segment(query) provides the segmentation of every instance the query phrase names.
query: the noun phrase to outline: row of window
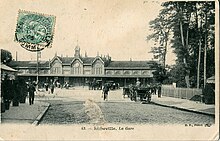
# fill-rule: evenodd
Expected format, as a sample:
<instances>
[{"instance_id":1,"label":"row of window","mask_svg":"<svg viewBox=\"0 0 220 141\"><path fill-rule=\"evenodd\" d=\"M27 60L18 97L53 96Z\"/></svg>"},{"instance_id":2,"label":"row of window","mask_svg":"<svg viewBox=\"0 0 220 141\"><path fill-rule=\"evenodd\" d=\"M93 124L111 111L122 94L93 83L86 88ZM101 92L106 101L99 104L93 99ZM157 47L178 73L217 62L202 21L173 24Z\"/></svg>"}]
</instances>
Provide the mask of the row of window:
<instances>
[{"instance_id":1,"label":"row of window","mask_svg":"<svg viewBox=\"0 0 220 141\"><path fill-rule=\"evenodd\" d=\"M82 74L83 74L83 71L81 67L73 67L70 72L72 74L77 74L75 75ZM54 67L52 68L51 69L51 74L61 74L62 72L61 68L59 67ZM103 74L104 72L102 67L98 68L94 68L92 72L94 72L91 74ZM67 74L67 73L66 69L64 72L66 72L63 74Z\"/></svg>"},{"instance_id":2,"label":"row of window","mask_svg":"<svg viewBox=\"0 0 220 141\"><path fill-rule=\"evenodd\" d=\"M52 69L51 67L50 73L53 74L74 74L78 75L82 74L96 74L100 75L104 74L104 72L103 68L99 67L101 68L94 68L91 70L86 70L86 71L81 68L82 67L75 67L70 70L63 70L59 67L53 67ZM133 70L127 71L116 71L110 70L105 72L107 73L105 74L110 75L138 75L142 74L143 75L152 75L152 71L148 70L147 72L147 70L143 71L131 71ZM26 74L24 73L31 74L36 74L37 72L37 70L35 69L22 69L18 71L21 74ZM39 70L39 73L42 74L49 74L49 70ZM83 72L84 70L84 73Z\"/></svg>"},{"instance_id":3,"label":"row of window","mask_svg":"<svg viewBox=\"0 0 220 141\"><path fill-rule=\"evenodd\" d=\"M147 70L141 71L142 70L138 71L134 71L130 70L124 71L123 70L119 71L121 70L117 71L110 70L105 73L108 75L114 75L112 74L117 75L152 75L152 71L151 70Z\"/></svg>"},{"instance_id":4,"label":"row of window","mask_svg":"<svg viewBox=\"0 0 220 141\"><path fill-rule=\"evenodd\" d=\"M37 73L37 70L35 69L22 69L18 70L18 73L23 74L27 73L30 74L36 74ZM49 72L49 70L39 70L38 72L44 74L48 74Z\"/></svg>"}]
</instances>

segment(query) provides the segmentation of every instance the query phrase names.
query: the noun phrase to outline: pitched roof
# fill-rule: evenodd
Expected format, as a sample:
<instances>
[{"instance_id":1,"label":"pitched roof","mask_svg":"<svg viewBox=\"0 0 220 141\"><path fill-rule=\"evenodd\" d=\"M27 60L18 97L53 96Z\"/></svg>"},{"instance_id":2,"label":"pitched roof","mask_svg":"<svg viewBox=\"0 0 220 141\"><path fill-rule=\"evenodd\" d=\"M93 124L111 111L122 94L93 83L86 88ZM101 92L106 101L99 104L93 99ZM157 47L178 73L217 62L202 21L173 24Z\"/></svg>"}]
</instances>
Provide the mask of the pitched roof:
<instances>
[{"instance_id":1,"label":"pitched roof","mask_svg":"<svg viewBox=\"0 0 220 141\"><path fill-rule=\"evenodd\" d=\"M107 67L118 68L116 67L124 68L139 67L147 67L151 68L156 66L157 63L154 61L111 61Z\"/></svg>"},{"instance_id":2,"label":"pitched roof","mask_svg":"<svg viewBox=\"0 0 220 141\"><path fill-rule=\"evenodd\" d=\"M96 57L82 57L81 60L86 64L91 64L95 58Z\"/></svg>"},{"instance_id":3,"label":"pitched roof","mask_svg":"<svg viewBox=\"0 0 220 141\"><path fill-rule=\"evenodd\" d=\"M154 68L156 67L158 63L155 61L111 61L108 63L105 62L108 61L102 58L103 59L105 63L105 67L110 68L144 68ZM8 65L8 66L13 68L20 67L36 67L37 65L36 61L11 61ZM71 63L74 58L75 57L62 57L56 56L63 62L61 63L69 64ZM82 57L81 60L82 60L84 64L92 64L93 60L94 62L95 57ZM49 61L39 61L39 67L49 67Z\"/></svg>"},{"instance_id":4,"label":"pitched roof","mask_svg":"<svg viewBox=\"0 0 220 141\"><path fill-rule=\"evenodd\" d=\"M65 64L70 64L74 59L78 59L74 57L63 57L57 56L61 61L61 62ZM92 64L92 63L95 59L97 57L80 57L80 59L81 59L83 63L88 64ZM106 59L101 58L103 59L104 62Z\"/></svg>"},{"instance_id":5,"label":"pitched roof","mask_svg":"<svg viewBox=\"0 0 220 141\"><path fill-rule=\"evenodd\" d=\"M35 61L11 61L8 65L13 68L18 67L36 67L37 66L37 62ZM49 67L49 61L39 61L39 67Z\"/></svg>"},{"instance_id":6,"label":"pitched roof","mask_svg":"<svg viewBox=\"0 0 220 141\"><path fill-rule=\"evenodd\" d=\"M61 62L65 64L70 64L74 59L78 59L74 57L63 57L57 56L61 61ZM96 57L83 57L79 58L81 59L83 63L87 64L91 64L92 62L95 58Z\"/></svg>"},{"instance_id":7,"label":"pitched roof","mask_svg":"<svg viewBox=\"0 0 220 141\"><path fill-rule=\"evenodd\" d=\"M75 57L63 57L57 56L61 61L62 63L67 64L71 63L74 58Z\"/></svg>"},{"instance_id":8,"label":"pitched roof","mask_svg":"<svg viewBox=\"0 0 220 141\"><path fill-rule=\"evenodd\" d=\"M2 63L1 62L0 68L1 66L1 70L9 71L14 72L18 71L14 69Z\"/></svg>"}]
</instances>

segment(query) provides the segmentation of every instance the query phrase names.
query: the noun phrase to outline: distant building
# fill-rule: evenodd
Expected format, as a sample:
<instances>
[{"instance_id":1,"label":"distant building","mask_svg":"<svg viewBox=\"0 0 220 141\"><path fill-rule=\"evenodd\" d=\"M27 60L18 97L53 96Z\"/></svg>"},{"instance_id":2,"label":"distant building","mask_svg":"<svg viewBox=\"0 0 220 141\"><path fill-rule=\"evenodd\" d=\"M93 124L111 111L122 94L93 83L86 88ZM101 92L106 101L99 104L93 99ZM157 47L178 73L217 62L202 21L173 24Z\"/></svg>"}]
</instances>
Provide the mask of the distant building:
<instances>
[{"instance_id":1,"label":"distant building","mask_svg":"<svg viewBox=\"0 0 220 141\"><path fill-rule=\"evenodd\" d=\"M80 54L80 50L79 46L76 46L75 53L73 57L63 57L55 55L50 61L39 61L38 66L38 72L37 69L37 61L11 61L9 65L14 69L18 70L18 77L22 77L26 79L36 80L37 73L39 78L39 82L43 82L48 81L52 79L54 81L58 81L62 84L66 82L70 82L68 83L75 86L79 86L86 85L90 81L94 80L94 79L98 80L102 80L103 82L108 81L113 81L120 84L120 86L123 86L131 84L135 84L136 79L139 78L143 85L153 80L153 76L152 72L154 72L157 65L157 61L112 61L110 55L102 56L97 55L96 57L88 57L87 54L83 57Z\"/></svg>"},{"instance_id":2,"label":"distant building","mask_svg":"<svg viewBox=\"0 0 220 141\"><path fill-rule=\"evenodd\" d=\"M12 80L16 78L15 77L17 73L17 71L15 69L11 68L8 66L2 63L1 64L0 66L1 70L1 80L8 79ZM9 78L4 78L7 77Z\"/></svg>"}]
</instances>

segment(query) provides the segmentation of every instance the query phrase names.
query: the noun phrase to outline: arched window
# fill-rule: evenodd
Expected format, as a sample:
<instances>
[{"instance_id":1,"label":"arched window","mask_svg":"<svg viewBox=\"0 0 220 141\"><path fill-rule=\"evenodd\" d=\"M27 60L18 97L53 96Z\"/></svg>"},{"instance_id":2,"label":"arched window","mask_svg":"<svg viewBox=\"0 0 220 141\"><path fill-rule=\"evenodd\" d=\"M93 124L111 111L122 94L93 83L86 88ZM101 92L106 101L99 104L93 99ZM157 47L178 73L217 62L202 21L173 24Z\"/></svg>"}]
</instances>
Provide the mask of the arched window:
<instances>
[{"instance_id":1,"label":"arched window","mask_svg":"<svg viewBox=\"0 0 220 141\"><path fill-rule=\"evenodd\" d=\"M138 71L133 71L133 74L136 75L138 74Z\"/></svg>"},{"instance_id":2,"label":"arched window","mask_svg":"<svg viewBox=\"0 0 220 141\"><path fill-rule=\"evenodd\" d=\"M130 75L130 71L124 71L124 75Z\"/></svg>"},{"instance_id":3,"label":"arched window","mask_svg":"<svg viewBox=\"0 0 220 141\"><path fill-rule=\"evenodd\" d=\"M61 70L62 66L58 60L55 60L52 65L51 70L51 74L60 74L61 72Z\"/></svg>"},{"instance_id":4,"label":"arched window","mask_svg":"<svg viewBox=\"0 0 220 141\"><path fill-rule=\"evenodd\" d=\"M106 71L107 76L108 75L111 75L113 73L110 71Z\"/></svg>"},{"instance_id":5,"label":"arched window","mask_svg":"<svg viewBox=\"0 0 220 141\"><path fill-rule=\"evenodd\" d=\"M117 75L120 75L122 73L119 71L115 71L116 76Z\"/></svg>"},{"instance_id":6,"label":"arched window","mask_svg":"<svg viewBox=\"0 0 220 141\"><path fill-rule=\"evenodd\" d=\"M73 65L72 73L75 74L81 74L81 68L79 63L78 62Z\"/></svg>"},{"instance_id":7,"label":"arched window","mask_svg":"<svg viewBox=\"0 0 220 141\"><path fill-rule=\"evenodd\" d=\"M103 73L102 69L103 71L103 67L102 64L98 63L94 65L96 66L95 67L94 70L95 74L102 74Z\"/></svg>"}]
</instances>

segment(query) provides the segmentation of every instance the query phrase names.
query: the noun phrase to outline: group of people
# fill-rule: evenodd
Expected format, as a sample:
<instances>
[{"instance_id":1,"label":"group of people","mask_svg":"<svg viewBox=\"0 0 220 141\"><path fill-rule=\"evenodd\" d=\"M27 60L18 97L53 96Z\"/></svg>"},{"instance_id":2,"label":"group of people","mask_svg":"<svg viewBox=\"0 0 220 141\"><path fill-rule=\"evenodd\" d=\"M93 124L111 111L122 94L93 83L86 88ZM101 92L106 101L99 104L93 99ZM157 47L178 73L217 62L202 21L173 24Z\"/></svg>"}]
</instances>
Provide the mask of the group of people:
<instances>
[{"instance_id":1,"label":"group of people","mask_svg":"<svg viewBox=\"0 0 220 141\"><path fill-rule=\"evenodd\" d=\"M104 101L109 99L108 98L108 97L110 89L111 86L107 83L105 83L102 90L104 92L102 92L104 99ZM137 78L136 85L136 87L141 87L141 81L140 83L139 78Z\"/></svg>"},{"instance_id":2,"label":"group of people","mask_svg":"<svg viewBox=\"0 0 220 141\"><path fill-rule=\"evenodd\" d=\"M10 79L7 75L3 78L5 79L2 79L1 84L2 93L1 97L3 98L4 103L7 102L11 103L10 102L12 101L15 102L15 101L20 102L24 100L25 103L26 96L29 95L29 103L30 105L34 104L34 97L36 89L36 83L35 81L31 82L30 80L27 82L25 82L25 80L20 78L14 79Z\"/></svg>"},{"instance_id":3,"label":"group of people","mask_svg":"<svg viewBox=\"0 0 220 141\"><path fill-rule=\"evenodd\" d=\"M94 81L87 81L86 83L88 84L89 88L89 90L101 90L102 88L102 82L95 79L92 80Z\"/></svg>"},{"instance_id":4,"label":"group of people","mask_svg":"<svg viewBox=\"0 0 220 141\"><path fill-rule=\"evenodd\" d=\"M28 82L28 86L26 87L28 87L29 97L29 103L30 105L34 104L34 101L35 93L37 89L36 86L37 88L37 82L33 81L34 82ZM51 80L51 82L49 83L44 83L45 90L50 94L50 93L53 94L54 92L55 87L55 83Z\"/></svg>"},{"instance_id":5,"label":"group of people","mask_svg":"<svg viewBox=\"0 0 220 141\"><path fill-rule=\"evenodd\" d=\"M37 84L34 80L33 82L29 82L28 86L29 98L29 103L30 105L34 103L34 100L35 92L37 88L36 89ZM51 79L50 83L46 83L48 82L44 83L45 90L49 93L47 94L53 94L55 89L55 81L54 83Z\"/></svg>"},{"instance_id":6,"label":"group of people","mask_svg":"<svg viewBox=\"0 0 220 141\"><path fill-rule=\"evenodd\" d=\"M53 94L54 93L55 85L54 83L48 84L49 83L45 83L44 86L46 91L50 94L50 93Z\"/></svg>"}]
</instances>

